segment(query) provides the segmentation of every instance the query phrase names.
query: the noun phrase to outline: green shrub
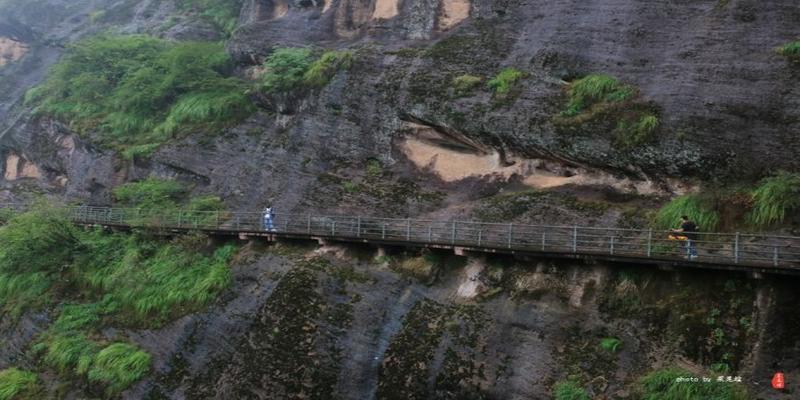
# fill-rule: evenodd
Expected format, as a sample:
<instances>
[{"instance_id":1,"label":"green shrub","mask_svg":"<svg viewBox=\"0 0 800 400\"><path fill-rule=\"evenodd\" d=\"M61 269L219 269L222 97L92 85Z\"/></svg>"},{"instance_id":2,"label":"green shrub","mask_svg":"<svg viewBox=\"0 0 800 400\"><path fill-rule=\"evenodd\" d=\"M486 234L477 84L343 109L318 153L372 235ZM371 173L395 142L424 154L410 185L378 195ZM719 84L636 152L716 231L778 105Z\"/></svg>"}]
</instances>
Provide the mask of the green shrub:
<instances>
[{"instance_id":1,"label":"green shrub","mask_svg":"<svg viewBox=\"0 0 800 400\"><path fill-rule=\"evenodd\" d=\"M588 394L578 383L571 381L565 381L555 384L553 391L554 400L591 400Z\"/></svg>"},{"instance_id":2,"label":"green shrub","mask_svg":"<svg viewBox=\"0 0 800 400\"><path fill-rule=\"evenodd\" d=\"M644 144L651 139L653 134L660 124L658 117L651 113L645 113L643 114L637 114L635 119L632 121L624 118L619 121L616 130L616 134L617 142L621 147L628 148Z\"/></svg>"},{"instance_id":3,"label":"green shrub","mask_svg":"<svg viewBox=\"0 0 800 400\"><path fill-rule=\"evenodd\" d=\"M524 72L512 67L510 67L502 70L493 78L486 83L497 95L504 95L508 94L517 82L525 76Z\"/></svg>"},{"instance_id":4,"label":"green shrub","mask_svg":"<svg viewBox=\"0 0 800 400\"><path fill-rule=\"evenodd\" d=\"M66 55L53 67L45 83L27 92L26 102L38 105L37 111L65 121L80 134L91 134L97 142L128 154L146 154L178 134L196 131L214 131L239 121L253 112L253 106L246 96L243 81L225 76L232 67L232 63L222 44L212 43L172 42L141 35L122 36L104 35L81 41L69 48ZM135 152L125 151L135 147Z\"/></svg>"},{"instance_id":5,"label":"green shrub","mask_svg":"<svg viewBox=\"0 0 800 400\"><path fill-rule=\"evenodd\" d=\"M789 60L793 62L800 62L800 41L793 41L782 46L777 49L777 53L785 57Z\"/></svg>"},{"instance_id":6,"label":"green shrub","mask_svg":"<svg viewBox=\"0 0 800 400\"><path fill-rule=\"evenodd\" d=\"M747 217L748 221L754 225L760 227L764 227L783 222L789 214L800 210L800 173L781 172L776 175L762 180L759 186L752 192L753 202L753 208Z\"/></svg>"},{"instance_id":7,"label":"green shrub","mask_svg":"<svg viewBox=\"0 0 800 400\"><path fill-rule=\"evenodd\" d=\"M0 400L25 400L29 399L33 400L41 398L42 391L36 373L25 371L14 368L11 368L0 371Z\"/></svg>"},{"instance_id":8,"label":"green shrub","mask_svg":"<svg viewBox=\"0 0 800 400\"><path fill-rule=\"evenodd\" d=\"M470 93L479 86L483 79L483 78L476 76L466 74L455 77L452 82L452 86L457 96L464 96Z\"/></svg>"},{"instance_id":9,"label":"green shrub","mask_svg":"<svg viewBox=\"0 0 800 400\"><path fill-rule=\"evenodd\" d=\"M76 252L82 248L78 235L79 231L56 210L37 209L33 211L13 216L6 225L0 227L0 311L9 313L14 317L18 317L24 310L48 304L50 297L47 292L52 284L57 281L61 272L71 265Z\"/></svg>"},{"instance_id":10,"label":"green shrub","mask_svg":"<svg viewBox=\"0 0 800 400\"><path fill-rule=\"evenodd\" d=\"M326 51L320 58L313 62L305 72L303 78L305 85L312 87L323 87L328 84L331 79L335 76L338 71L349 69L352 65L354 56L352 52L348 51Z\"/></svg>"},{"instance_id":11,"label":"green shrub","mask_svg":"<svg viewBox=\"0 0 800 400\"><path fill-rule=\"evenodd\" d=\"M631 99L636 93L635 87L621 83L611 76L602 74L591 74L571 82L568 90L569 100L564 111L560 114L565 117L571 117L579 114L593 105L600 103L611 103L622 102Z\"/></svg>"},{"instance_id":12,"label":"green shrub","mask_svg":"<svg viewBox=\"0 0 800 400\"><path fill-rule=\"evenodd\" d=\"M620 339L616 338L603 338L600 343L600 347L604 350L610 352L615 353L619 351L623 343Z\"/></svg>"},{"instance_id":13,"label":"green shrub","mask_svg":"<svg viewBox=\"0 0 800 400\"><path fill-rule=\"evenodd\" d=\"M313 53L311 49L307 48L278 48L269 55L264 65L266 69L266 71L262 78L262 87L265 92L272 93L287 93L301 87L304 83L305 74L309 69L313 61Z\"/></svg>"},{"instance_id":14,"label":"green shrub","mask_svg":"<svg viewBox=\"0 0 800 400\"><path fill-rule=\"evenodd\" d=\"M171 209L175 207L177 203L186 193L186 188L180 183L176 181L156 178L150 178L142 181L124 184L114 189L113 193L118 204L127 207L133 207L145 209Z\"/></svg>"},{"instance_id":15,"label":"green shrub","mask_svg":"<svg viewBox=\"0 0 800 400\"><path fill-rule=\"evenodd\" d=\"M747 393L741 385L722 382L677 382L677 378L693 376L690 372L675 368L669 368L655 371L640 379L638 391L642 400L744 400L748 398Z\"/></svg>"},{"instance_id":16,"label":"green shrub","mask_svg":"<svg viewBox=\"0 0 800 400\"><path fill-rule=\"evenodd\" d=\"M106 385L108 394L116 394L122 391L138 380L150 370L151 362L151 356L147 353L132 345L121 343L115 343L100 351L97 355L91 368L88 372L89 381L94 382L101 383Z\"/></svg>"},{"instance_id":17,"label":"green shrub","mask_svg":"<svg viewBox=\"0 0 800 400\"><path fill-rule=\"evenodd\" d=\"M656 226L662 229L678 228L680 217L684 215L688 216L698 227L699 231L711 232L716 229L720 221L720 213L708 205L698 195L684 195L674 199L669 203L663 206L657 213L655 219Z\"/></svg>"},{"instance_id":18,"label":"green shrub","mask_svg":"<svg viewBox=\"0 0 800 400\"><path fill-rule=\"evenodd\" d=\"M180 0L177 2L179 9L185 11L194 10L203 18L214 24L217 28L229 35L235 30L240 10L243 4L243 0Z\"/></svg>"}]
</instances>

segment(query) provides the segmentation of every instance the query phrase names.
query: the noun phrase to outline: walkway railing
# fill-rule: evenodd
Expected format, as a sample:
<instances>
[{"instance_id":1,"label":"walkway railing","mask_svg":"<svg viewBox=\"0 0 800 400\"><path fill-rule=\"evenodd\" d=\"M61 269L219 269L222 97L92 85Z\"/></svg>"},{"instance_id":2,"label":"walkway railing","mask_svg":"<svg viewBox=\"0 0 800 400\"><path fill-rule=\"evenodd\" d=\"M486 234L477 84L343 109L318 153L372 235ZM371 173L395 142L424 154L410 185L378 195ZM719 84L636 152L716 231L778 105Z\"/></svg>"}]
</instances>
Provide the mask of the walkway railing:
<instances>
[{"instance_id":1,"label":"walkway railing","mask_svg":"<svg viewBox=\"0 0 800 400\"><path fill-rule=\"evenodd\" d=\"M564 253L672 260L683 260L688 254L684 241L670 239L670 231L570 226L528 225L524 224L377 218L361 216L331 216L278 214L273 221L277 235L298 235L430 245L444 245L503 250L550 253ZM234 212L168 211L80 206L66 209L68 217L76 223L115 226L242 233L264 233L262 214L257 212ZM800 237L734 233L696 233L697 238L694 242L699 256L695 261L700 262L732 265L782 267L800 270Z\"/></svg>"}]
</instances>

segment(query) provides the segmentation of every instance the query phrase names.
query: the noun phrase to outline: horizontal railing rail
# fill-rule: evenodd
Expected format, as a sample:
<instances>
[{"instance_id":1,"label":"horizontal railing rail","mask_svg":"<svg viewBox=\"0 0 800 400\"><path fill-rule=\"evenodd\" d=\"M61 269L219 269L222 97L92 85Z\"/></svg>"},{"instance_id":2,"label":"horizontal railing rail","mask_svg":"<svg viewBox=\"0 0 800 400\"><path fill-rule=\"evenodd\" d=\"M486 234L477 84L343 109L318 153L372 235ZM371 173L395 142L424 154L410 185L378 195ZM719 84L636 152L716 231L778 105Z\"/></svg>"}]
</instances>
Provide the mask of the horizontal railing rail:
<instances>
[{"instance_id":1,"label":"horizontal railing rail","mask_svg":"<svg viewBox=\"0 0 800 400\"><path fill-rule=\"evenodd\" d=\"M630 229L598 227L516 224L450 220L444 221L335 215L275 214L271 225L276 233L351 239L377 240L434 245L442 245L523 251L661 259L669 260L690 258L686 240L675 240L670 231L647 229ZM199 211L189 210L157 210L84 206L74 206L62 210L70 220L80 224L141 228L241 232L265 232L264 214L257 212ZM737 233L696 232L692 241L698 256L695 261L748 266L767 266L800 269L800 237ZM0 211L21 211L20 205L0 205Z\"/></svg>"}]
</instances>

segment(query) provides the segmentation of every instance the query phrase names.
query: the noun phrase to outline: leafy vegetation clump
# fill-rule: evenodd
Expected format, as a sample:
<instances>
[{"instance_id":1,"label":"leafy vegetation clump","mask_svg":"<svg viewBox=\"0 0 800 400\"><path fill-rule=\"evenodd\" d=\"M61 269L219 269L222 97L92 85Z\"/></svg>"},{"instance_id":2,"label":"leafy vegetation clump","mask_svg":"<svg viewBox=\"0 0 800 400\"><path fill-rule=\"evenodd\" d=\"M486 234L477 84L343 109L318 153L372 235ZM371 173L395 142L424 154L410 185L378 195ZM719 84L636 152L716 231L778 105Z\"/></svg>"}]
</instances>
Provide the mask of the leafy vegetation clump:
<instances>
[{"instance_id":1,"label":"leafy vegetation clump","mask_svg":"<svg viewBox=\"0 0 800 400\"><path fill-rule=\"evenodd\" d=\"M310 48L278 48L267 59L264 65L265 73L262 78L262 88L265 92L274 94L291 92L305 87L316 88L325 86L339 70L351 68L353 61L353 53L348 51L328 51L319 56Z\"/></svg>"},{"instance_id":2,"label":"leafy vegetation clump","mask_svg":"<svg viewBox=\"0 0 800 400\"><path fill-rule=\"evenodd\" d=\"M756 189L752 192L753 202L753 208L747 217L748 221L754 225L760 227L764 227L783 222L789 214L800 210L800 174L796 173L781 172L774 176L764 179Z\"/></svg>"},{"instance_id":3,"label":"leafy vegetation clump","mask_svg":"<svg viewBox=\"0 0 800 400\"><path fill-rule=\"evenodd\" d=\"M32 372L20 370L16 368L11 368L0 371L0 400L32 400L41 398L41 388L36 374Z\"/></svg>"},{"instance_id":4,"label":"leafy vegetation clump","mask_svg":"<svg viewBox=\"0 0 800 400\"><path fill-rule=\"evenodd\" d=\"M655 371L642 378L639 383L640 398L644 400L675 400L679 399L692 400L744 400L748 398L747 394L742 385L723 382L679 382L678 378L692 377L693 375L687 371L675 368L668 368Z\"/></svg>"},{"instance_id":5,"label":"leafy vegetation clump","mask_svg":"<svg viewBox=\"0 0 800 400\"><path fill-rule=\"evenodd\" d=\"M231 279L228 265L237 249L233 244L210 249L204 236L187 236L169 241L140 234L107 234L100 230L86 231L74 228L60 212L43 209L15 215L0 230L0 303L3 312L18 316L22 311L57 305L58 314L54 323L37 338L32 350L41 364L69 377L83 376L94 382L105 385L109 394L117 393L138 379L149 370L149 355L125 343L107 343L97 331L108 326L157 327L170 320L205 307L230 285ZM217 198L205 197L192 203L198 209L217 207L219 202ZM168 196L144 196L149 201L171 201ZM5 382L0 376L0 394ZM64 301L61 305L54 304L56 299Z\"/></svg>"},{"instance_id":6,"label":"leafy vegetation clump","mask_svg":"<svg viewBox=\"0 0 800 400\"><path fill-rule=\"evenodd\" d=\"M573 381L565 381L555 384L553 391L554 400L590 400L588 393L577 383Z\"/></svg>"},{"instance_id":7,"label":"leafy vegetation clump","mask_svg":"<svg viewBox=\"0 0 800 400\"><path fill-rule=\"evenodd\" d=\"M637 100L638 96L638 91L634 86L620 82L616 78L603 74L591 74L571 82L567 88L567 95L568 99L562 111L556 117L554 122L563 129L573 130L587 124L583 130L588 132L607 131L614 134L614 142L620 149L628 149L643 145L650 141L660 126L658 111L654 106ZM594 124L588 125L589 121Z\"/></svg>"},{"instance_id":8,"label":"leafy vegetation clump","mask_svg":"<svg viewBox=\"0 0 800 400\"><path fill-rule=\"evenodd\" d=\"M207 20L213 24L220 30L228 35L232 34L236 27L240 11L243 4L243 0L180 0L177 2L179 9L186 11L194 11L198 12L200 17Z\"/></svg>"},{"instance_id":9,"label":"leafy vegetation clump","mask_svg":"<svg viewBox=\"0 0 800 400\"><path fill-rule=\"evenodd\" d=\"M265 92L272 93L283 93L290 92L303 84L305 74L310 67L313 61L313 51L308 48L279 48L269 55L264 65L266 69L266 71L262 78L262 87Z\"/></svg>"},{"instance_id":10,"label":"leafy vegetation clump","mask_svg":"<svg viewBox=\"0 0 800 400\"><path fill-rule=\"evenodd\" d=\"M151 362L151 356L147 353L138 349L137 347L123 343L114 343L105 348L98 353L88 374L89 381L101 383L106 385L106 392L113 395L118 393L125 389L145 375L150 370Z\"/></svg>"},{"instance_id":11,"label":"leafy vegetation clump","mask_svg":"<svg viewBox=\"0 0 800 400\"><path fill-rule=\"evenodd\" d=\"M455 77L452 82L452 86L456 95L460 97L465 96L469 94L478 87L483 80L482 77L466 74Z\"/></svg>"},{"instance_id":12,"label":"leafy vegetation clump","mask_svg":"<svg viewBox=\"0 0 800 400\"><path fill-rule=\"evenodd\" d=\"M785 57L790 61L797 63L800 63L800 41L793 41L782 46L776 49L777 53Z\"/></svg>"},{"instance_id":13,"label":"leafy vegetation clump","mask_svg":"<svg viewBox=\"0 0 800 400\"><path fill-rule=\"evenodd\" d=\"M38 210L17 215L9 219L7 224L0 228L0 312L18 316L28 308L46 305L50 300L49 289L58 279L59 272L72 264L76 252L82 248L77 229L67 221L60 217L58 213L45 210Z\"/></svg>"},{"instance_id":14,"label":"leafy vegetation clump","mask_svg":"<svg viewBox=\"0 0 800 400\"><path fill-rule=\"evenodd\" d=\"M623 84L611 76L603 74L590 74L571 83L568 90L569 100L564 111L562 112L562 116L567 117L574 117L595 105L606 103L618 103L631 99L636 93L635 88L629 85Z\"/></svg>"},{"instance_id":15,"label":"leafy vegetation clump","mask_svg":"<svg viewBox=\"0 0 800 400\"><path fill-rule=\"evenodd\" d=\"M663 206L657 213L655 219L655 223L657 227L664 229L676 228L679 223L681 216L686 215L696 224L701 231L710 232L716 229L720 221L720 214L704 200L696 195L685 195L676 198L669 203Z\"/></svg>"},{"instance_id":16,"label":"leafy vegetation clump","mask_svg":"<svg viewBox=\"0 0 800 400\"><path fill-rule=\"evenodd\" d=\"M659 118L655 114L649 113L635 113L632 121L626 118L620 119L617 125L616 132L616 139L619 146L626 148L634 147L645 143L651 139L653 134L660 124Z\"/></svg>"},{"instance_id":17,"label":"leafy vegetation clump","mask_svg":"<svg viewBox=\"0 0 800 400\"><path fill-rule=\"evenodd\" d=\"M320 88L328 84L331 79L335 76L338 71L348 69L352 66L353 60L353 53L349 51L326 51L322 56L312 63L304 74L304 82L306 86Z\"/></svg>"},{"instance_id":18,"label":"leafy vegetation clump","mask_svg":"<svg viewBox=\"0 0 800 400\"><path fill-rule=\"evenodd\" d=\"M524 72L512 67L510 67L502 70L493 78L486 83L498 95L506 95L510 93L516 83L525 76Z\"/></svg>"},{"instance_id":19,"label":"leafy vegetation clump","mask_svg":"<svg viewBox=\"0 0 800 400\"><path fill-rule=\"evenodd\" d=\"M62 60L53 67L46 81L26 94L26 102L38 105L38 111L65 121L80 134L89 135L99 143L119 150L129 157L148 154L160 145L179 135L194 131L213 132L237 122L250 114L254 108L245 93L246 86L238 79L227 76L233 65L221 43L170 42L142 35L119 36L103 35L82 41L72 46Z\"/></svg>"},{"instance_id":20,"label":"leafy vegetation clump","mask_svg":"<svg viewBox=\"0 0 800 400\"><path fill-rule=\"evenodd\" d=\"M170 209L175 207L176 202L180 200L186 193L186 188L180 183L176 181L153 178L149 178L142 181L129 183L119 186L112 191L118 204L127 207L135 207L149 209Z\"/></svg>"},{"instance_id":21,"label":"leafy vegetation clump","mask_svg":"<svg viewBox=\"0 0 800 400\"><path fill-rule=\"evenodd\" d=\"M600 344L600 346L603 350L614 353L618 352L622 346L622 341L617 338L602 338Z\"/></svg>"}]
</instances>

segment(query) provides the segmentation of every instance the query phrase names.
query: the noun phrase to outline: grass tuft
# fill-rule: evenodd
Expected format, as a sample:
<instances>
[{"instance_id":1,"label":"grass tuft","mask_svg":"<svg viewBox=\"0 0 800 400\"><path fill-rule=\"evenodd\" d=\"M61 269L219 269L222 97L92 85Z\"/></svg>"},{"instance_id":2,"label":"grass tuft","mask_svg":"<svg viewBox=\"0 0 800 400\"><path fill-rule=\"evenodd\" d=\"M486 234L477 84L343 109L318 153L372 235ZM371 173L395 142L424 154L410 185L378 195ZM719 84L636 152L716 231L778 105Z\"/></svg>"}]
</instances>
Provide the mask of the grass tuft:
<instances>
[{"instance_id":1,"label":"grass tuft","mask_svg":"<svg viewBox=\"0 0 800 400\"><path fill-rule=\"evenodd\" d=\"M176 181L153 178L149 178L143 181L128 183L120 186L114 189L113 193L117 202L121 205L127 207L136 207L146 209L166 209L173 208L176 202L186 194L186 190L184 186Z\"/></svg>"},{"instance_id":2,"label":"grass tuft","mask_svg":"<svg viewBox=\"0 0 800 400\"><path fill-rule=\"evenodd\" d=\"M466 74L455 77L452 82L452 86L455 92L456 96L462 97L467 95L473 92L480 84L483 80L483 78L472 75Z\"/></svg>"},{"instance_id":3,"label":"grass tuft","mask_svg":"<svg viewBox=\"0 0 800 400\"><path fill-rule=\"evenodd\" d=\"M0 400L32 400L41 398L42 392L37 375L32 372L20 370L16 368L11 368L0 371Z\"/></svg>"},{"instance_id":4,"label":"grass tuft","mask_svg":"<svg viewBox=\"0 0 800 400\"><path fill-rule=\"evenodd\" d=\"M114 343L105 348L98 353L91 368L88 372L88 378L90 382L95 382L105 384L107 394L112 395L117 394L128 387L133 383L137 381L149 371L151 366L151 356L147 353L130 344L120 343Z\"/></svg>"},{"instance_id":5,"label":"grass tuft","mask_svg":"<svg viewBox=\"0 0 800 400\"><path fill-rule=\"evenodd\" d=\"M271 53L264 64L265 72L262 78L262 90L267 93L276 94L286 94L302 88L320 88L326 86L339 71L351 68L354 61L354 53L350 51L326 51L319 56L311 48L278 48Z\"/></svg>"},{"instance_id":6,"label":"grass tuft","mask_svg":"<svg viewBox=\"0 0 800 400\"><path fill-rule=\"evenodd\" d=\"M758 227L766 227L783 222L789 214L800 210L800 173L781 172L776 175L762 180L759 186L752 192L753 204L753 209L747 216L748 222Z\"/></svg>"},{"instance_id":7,"label":"grass tuft","mask_svg":"<svg viewBox=\"0 0 800 400\"><path fill-rule=\"evenodd\" d=\"M596 104L601 103L616 103L628 100L635 96L636 92L635 88L629 85L623 84L611 76L603 74L590 74L571 83L568 90L569 100L564 111L560 114L564 117L571 117L576 116Z\"/></svg>"},{"instance_id":8,"label":"grass tuft","mask_svg":"<svg viewBox=\"0 0 800 400\"><path fill-rule=\"evenodd\" d=\"M785 44L782 46L776 49L777 53L787 58L790 62L800 63L800 41L794 41Z\"/></svg>"},{"instance_id":9,"label":"grass tuft","mask_svg":"<svg viewBox=\"0 0 800 400\"><path fill-rule=\"evenodd\" d=\"M212 23L220 30L230 36L235 31L240 10L243 4L243 0L179 0L177 3L179 9L185 11L196 11L200 17Z\"/></svg>"},{"instance_id":10,"label":"grass tuft","mask_svg":"<svg viewBox=\"0 0 800 400\"><path fill-rule=\"evenodd\" d=\"M37 105L39 112L68 122L73 129L83 135L89 135L99 143L123 152L126 156L145 155L178 134L196 131L216 131L242 120L255 109L246 96L244 82L227 76L233 64L221 43L171 42L143 35L101 35L75 43L67 50L67 54L53 67L46 81L26 94L26 102Z\"/></svg>"},{"instance_id":11,"label":"grass tuft","mask_svg":"<svg viewBox=\"0 0 800 400\"><path fill-rule=\"evenodd\" d=\"M637 114L632 121L624 118L619 121L615 132L618 145L624 148L629 148L641 145L649 141L660 124L658 117L651 113L646 113L642 114Z\"/></svg>"},{"instance_id":12,"label":"grass tuft","mask_svg":"<svg viewBox=\"0 0 800 400\"><path fill-rule=\"evenodd\" d=\"M85 374L90 368L99 349L99 345L95 342L87 338L84 334L73 332L66 334L60 334L47 336L44 340L38 343L33 348L36 353L43 353L42 361L46 365L57 370L63 374Z\"/></svg>"},{"instance_id":13,"label":"grass tuft","mask_svg":"<svg viewBox=\"0 0 800 400\"><path fill-rule=\"evenodd\" d=\"M712 400L744 400L748 398L746 391L741 385L715 381L695 383L685 382L677 382L677 378L693 376L690 372L675 368L669 368L655 371L642 378L639 383L640 398L644 400L689 400L693 399Z\"/></svg>"},{"instance_id":14,"label":"grass tuft","mask_svg":"<svg viewBox=\"0 0 800 400\"><path fill-rule=\"evenodd\" d=\"M573 381L563 381L558 383L554 386L553 395L555 400L590 400L588 393L577 383Z\"/></svg>"},{"instance_id":15,"label":"grass tuft","mask_svg":"<svg viewBox=\"0 0 800 400\"><path fill-rule=\"evenodd\" d=\"M623 343L620 339L616 338L603 338L600 342L600 346L603 350L614 353L618 352L621 348Z\"/></svg>"},{"instance_id":16,"label":"grass tuft","mask_svg":"<svg viewBox=\"0 0 800 400\"><path fill-rule=\"evenodd\" d=\"M354 54L350 51L327 51L318 59L312 63L304 73L303 79L305 86L320 88L328 84L333 77L341 70L349 69L353 65Z\"/></svg>"},{"instance_id":17,"label":"grass tuft","mask_svg":"<svg viewBox=\"0 0 800 400\"><path fill-rule=\"evenodd\" d=\"M509 94L515 84L525 76L524 72L512 67L508 67L499 72L497 75L487 82L487 85L494 90L495 94L502 95Z\"/></svg>"},{"instance_id":18,"label":"grass tuft","mask_svg":"<svg viewBox=\"0 0 800 400\"><path fill-rule=\"evenodd\" d=\"M266 69L266 73L262 76L262 89L268 93L288 93L302 86L304 82L304 78L313 61L313 53L311 49L307 48L278 48L269 55L264 65Z\"/></svg>"},{"instance_id":19,"label":"grass tuft","mask_svg":"<svg viewBox=\"0 0 800 400\"><path fill-rule=\"evenodd\" d=\"M700 231L710 232L714 231L718 227L720 220L720 214L697 195L684 195L674 199L669 203L663 206L657 213L655 217L655 223L657 227L664 229L677 228L680 223L680 217L684 215L688 216L698 227Z\"/></svg>"}]
</instances>

